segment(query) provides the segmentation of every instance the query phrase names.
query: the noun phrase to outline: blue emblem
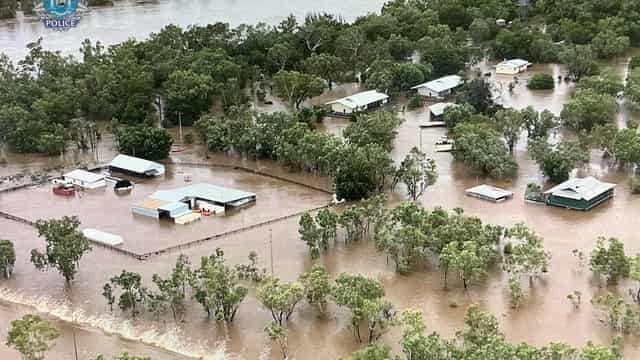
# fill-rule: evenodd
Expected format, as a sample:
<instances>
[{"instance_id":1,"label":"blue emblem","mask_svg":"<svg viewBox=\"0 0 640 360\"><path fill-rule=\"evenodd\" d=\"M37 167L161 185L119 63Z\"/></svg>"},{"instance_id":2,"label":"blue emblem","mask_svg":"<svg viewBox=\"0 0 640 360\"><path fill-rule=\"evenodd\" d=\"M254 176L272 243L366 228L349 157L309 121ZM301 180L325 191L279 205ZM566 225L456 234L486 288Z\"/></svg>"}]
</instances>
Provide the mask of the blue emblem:
<instances>
[{"instance_id":1,"label":"blue emblem","mask_svg":"<svg viewBox=\"0 0 640 360\"><path fill-rule=\"evenodd\" d=\"M87 9L86 0L41 0L35 9L38 13L45 27L59 31L64 31L77 26L80 20L81 14Z\"/></svg>"}]
</instances>

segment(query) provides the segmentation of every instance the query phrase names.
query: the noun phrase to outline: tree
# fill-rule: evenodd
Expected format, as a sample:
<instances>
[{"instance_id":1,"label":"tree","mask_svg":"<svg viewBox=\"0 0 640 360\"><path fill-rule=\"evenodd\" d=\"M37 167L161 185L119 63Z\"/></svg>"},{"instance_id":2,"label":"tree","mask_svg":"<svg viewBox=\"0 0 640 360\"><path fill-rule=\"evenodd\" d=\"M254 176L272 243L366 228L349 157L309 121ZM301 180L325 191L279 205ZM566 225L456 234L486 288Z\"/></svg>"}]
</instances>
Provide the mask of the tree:
<instances>
[{"instance_id":1,"label":"tree","mask_svg":"<svg viewBox=\"0 0 640 360\"><path fill-rule=\"evenodd\" d=\"M362 343L362 338L360 334L360 322L367 320L370 330L373 325L374 331L377 323L374 317L382 312L389 311L388 304L380 301L384 295L384 290L379 281L367 278L360 275L351 275L343 273L337 277L331 293L337 305L348 307L352 314L351 325L357 340ZM375 340L370 337L369 340ZM384 321L379 322L384 324Z\"/></svg>"},{"instance_id":2,"label":"tree","mask_svg":"<svg viewBox=\"0 0 640 360\"><path fill-rule=\"evenodd\" d=\"M142 357L130 355L126 352L124 352L114 357L114 359L112 360L151 360L151 358L147 357ZM103 356L99 355L96 359L97 360L105 360Z\"/></svg>"},{"instance_id":3,"label":"tree","mask_svg":"<svg viewBox=\"0 0 640 360\"><path fill-rule=\"evenodd\" d=\"M53 343L60 335L57 329L41 318L37 315L29 314L24 316L20 319L11 321L11 325L7 337L6 345L13 347L20 353L23 360L44 360L45 354L53 345Z\"/></svg>"},{"instance_id":4,"label":"tree","mask_svg":"<svg viewBox=\"0 0 640 360\"><path fill-rule=\"evenodd\" d=\"M435 332L427 337L425 334L425 326L422 314L418 310L408 309L403 312L401 317L402 333L400 344L407 360L447 360L451 358L448 344Z\"/></svg>"},{"instance_id":5,"label":"tree","mask_svg":"<svg viewBox=\"0 0 640 360\"><path fill-rule=\"evenodd\" d=\"M215 253L207 257L202 257L201 260L200 268L195 271L192 286L195 292L194 296L197 301L203 306L209 317L213 314L217 320L223 320L229 323L233 321L240 305L248 293L248 289L239 285L238 276L236 270L224 264L224 254L222 250L216 249Z\"/></svg>"},{"instance_id":6,"label":"tree","mask_svg":"<svg viewBox=\"0 0 640 360\"><path fill-rule=\"evenodd\" d=\"M626 128L616 132L613 137L606 138L608 144L612 141L613 143L611 147L612 152L616 160L624 164L636 165L640 164L640 136L635 129Z\"/></svg>"},{"instance_id":7,"label":"tree","mask_svg":"<svg viewBox=\"0 0 640 360\"><path fill-rule=\"evenodd\" d=\"M630 263L630 266L629 275L631 279L638 283L640 283L640 254L636 254L636 256L632 257L629 259ZM637 290L633 296L634 300L638 303L640 303L640 285Z\"/></svg>"},{"instance_id":8,"label":"tree","mask_svg":"<svg viewBox=\"0 0 640 360\"><path fill-rule=\"evenodd\" d=\"M286 329L277 323L273 322L268 326L264 328L265 332L271 341L275 342L279 345L282 357L284 360L288 359L287 350L287 334Z\"/></svg>"},{"instance_id":9,"label":"tree","mask_svg":"<svg viewBox=\"0 0 640 360\"><path fill-rule=\"evenodd\" d=\"M305 60L305 68L308 73L319 77L323 79L327 82L329 90L331 91L334 81L341 79L343 77L346 66L343 61L339 57L324 53L320 54L315 54L315 53Z\"/></svg>"},{"instance_id":10,"label":"tree","mask_svg":"<svg viewBox=\"0 0 640 360\"><path fill-rule=\"evenodd\" d=\"M465 103L461 104L457 104L456 106L449 106L445 108L444 112L442 117L445 124L448 129L453 129L458 124L464 122L469 122L475 114L475 109L470 104Z\"/></svg>"},{"instance_id":11,"label":"tree","mask_svg":"<svg viewBox=\"0 0 640 360\"><path fill-rule=\"evenodd\" d=\"M388 345L376 342L367 346L356 351L351 355L350 360L392 360L391 349Z\"/></svg>"},{"instance_id":12,"label":"tree","mask_svg":"<svg viewBox=\"0 0 640 360\"><path fill-rule=\"evenodd\" d=\"M476 112L485 114L491 112L495 104L494 103L489 83L483 79L474 79L467 82L456 92L456 103L461 104L467 103L473 107Z\"/></svg>"},{"instance_id":13,"label":"tree","mask_svg":"<svg viewBox=\"0 0 640 360\"><path fill-rule=\"evenodd\" d=\"M117 128L115 132L117 143L118 151L125 154L150 160L160 160L168 157L173 141L170 135L166 129L140 125L142 126L122 126Z\"/></svg>"},{"instance_id":14,"label":"tree","mask_svg":"<svg viewBox=\"0 0 640 360\"><path fill-rule=\"evenodd\" d=\"M154 274L152 279L160 292L159 297L166 301L171 309L174 320L177 321L181 319L184 312L185 303L187 292L187 288L193 280L193 273L190 268L188 258L184 255L180 255L177 260L174 268L169 278L165 279L161 278L158 274Z\"/></svg>"},{"instance_id":15,"label":"tree","mask_svg":"<svg viewBox=\"0 0 640 360\"><path fill-rule=\"evenodd\" d=\"M581 78L577 85L579 90L590 89L599 94L607 94L613 96L617 96L618 93L624 89L624 86L621 77L615 71L605 70L598 74Z\"/></svg>"},{"instance_id":16,"label":"tree","mask_svg":"<svg viewBox=\"0 0 640 360\"><path fill-rule=\"evenodd\" d=\"M559 120L553 113L548 110L544 110L539 113L530 106L525 109L521 110L524 120L524 126L527 131L528 139L546 139L551 131L559 126Z\"/></svg>"},{"instance_id":17,"label":"tree","mask_svg":"<svg viewBox=\"0 0 640 360\"><path fill-rule=\"evenodd\" d=\"M202 113L207 112L211 104L212 94L212 88L211 86L212 80L210 76L198 74L190 70L177 70L169 75L169 77L164 86L166 90L166 111L168 118L172 120L175 125L180 116L183 125L190 125L198 119Z\"/></svg>"},{"instance_id":18,"label":"tree","mask_svg":"<svg viewBox=\"0 0 640 360\"><path fill-rule=\"evenodd\" d=\"M632 103L636 108L640 107L640 67L637 67L630 72L625 90L625 95Z\"/></svg>"},{"instance_id":19,"label":"tree","mask_svg":"<svg viewBox=\"0 0 640 360\"><path fill-rule=\"evenodd\" d=\"M320 254L320 231L317 226L312 216L307 212L302 215L299 222L299 227L298 232L302 241L305 241L309 249L312 259L318 258Z\"/></svg>"},{"instance_id":20,"label":"tree","mask_svg":"<svg viewBox=\"0 0 640 360\"><path fill-rule=\"evenodd\" d=\"M351 145L344 149L336 170L335 181L336 194L339 199L354 200L358 200L366 198L382 190L386 183L386 179L394 173L393 163L388 152L382 146L375 144L367 144L369 145L359 146Z\"/></svg>"},{"instance_id":21,"label":"tree","mask_svg":"<svg viewBox=\"0 0 640 360\"><path fill-rule=\"evenodd\" d=\"M603 125L612 121L617 109L617 104L613 96L606 94L600 94L590 89L585 89L577 92L573 98L569 102L565 104L561 114L562 121L567 126L577 131L583 130L590 131L595 125Z\"/></svg>"},{"instance_id":22,"label":"tree","mask_svg":"<svg viewBox=\"0 0 640 360\"><path fill-rule=\"evenodd\" d=\"M566 47L563 51L560 52L559 57L561 62L567 65L569 74L571 76L578 80L584 76L595 75L600 71L591 47L587 45L574 45Z\"/></svg>"},{"instance_id":23,"label":"tree","mask_svg":"<svg viewBox=\"0 0 640 360\"><path fill-rule=\"evenodd\" d=\"M331 288L329 283L329 279L327 271L322 265L316 264L308 271L301 274L299 280L302 286L304 295L310 305L315 305L323 314L326 310L327 298L330 294Z\"/></svg>"},{"instance_id":24,"label":"tree","mask_svg":"<svg viewBox=\"0 0 640 360\"><path fill-rule=\"evenodd\" d=\"M103 289L103 295L107 300L110 305L114 303L114 297L112 291L114 289L121 288L121 293L118 299L118 306L123 311L131 311L132 318L135 318L139 313L139 305L145 301L147 291L142 285L142 279L140 274L123 270L121 274L113 277L109 280L110 285L106 283Z\"/></svg>"},{"instance_id":25,"label":"tree","mask_svg":"<svg viewBox=\"0 0 640 360\"><path fill-rule=\"evenodd\" d=\"M621 55L625 52L630 45L629 37L625 36L618 36L613 29L605 29L597 34L591 41L592 47L599 58L608 58Z\"/></svg>"},{"instance_id":26,"label":"tree","mask_svg":"<svg viewBox=\"0 0 640 360\"><path fill-rule=\"evenodd\" d=\"M13 243L9 240L0 240L0 273L4 275L7 279L11 277L14 267L16 259L15 249Z\"/></svg>"},{"instance_id":27,"label":"tree","mask_svg":"<svg viewBox=\"0 0 640 360\"><path fill-rule=\"evenodd\" d=\"M409 197L414 201L421 197L427 187L433 185L437 179L436 164L433 159L427 158L425 154L415 147L413 147L402 162L396 173L396 179L400 182L404 183L407 188Z\"/></svg>"},{"instance_id":28,"label":"tree","mask_svg":"<svg viewBox=\"0 0 640 360\"><path fill-rule=\"evenodd\" d=\"M338 215L334 212L328 209L321 209L316 216L316 224L318 225L318 229L320 233L320 242L325 251L328 249L329 241L336 239L337 233L337 229Z\"/></svg>"},{"instance_id":29,"label":"tree","mask_svg":"<svg viewBox=\"0 0 640 360\"><path fill-rule=\"evenodd\" d=\"M588 161L588 153L582 148L580 144L574 141L563 141L555 145L550 145L546 140L540 139L530 141L529 146L529 151L531 158L537 162L543 174L549 178L551 182L558 184L568 180L571 172L574 168Z\"/></svg>"},{"instance_id":30,"label":"tree","mask_svg":"<svg viewBox=\"0 0 640 360\"><path fill-rule=\"evenodd\" d=\"M523 223L519 223L514 226L505 230L505 238L509 239L509 252L504 255L504 266L507 271L516 275L528 274L531 278L547 271L551 256L549 252L545 251L542 238L529 229Z\"/></svg>"},{"instance_id":31,"label":"tree","mask_svg":"<svg viewBox=\"0 0 640 360\"><path fill-rule=\"evenodd\" d=\"M56 268L63 276L68 284L74 279L79 265L79 261L85 253L91 250L88 239L78 230L80 223L77 217L71 217L65 216L60 219L42 220L38 220L35 224L39 237L44 237L46 242L46 250L44 254L35 249L31 250L31 261L38 270L46 271L49 268Z\"/></svg>"},{"instance_id":32,"label":"tree","mask_svg":"<svg viewBox=\"0 0 640 360\"><path fill-rule=\"evenodd\" d=\"M527 88L534 90L549 90L554 89L555 85L555 80L552 75L545 73L538 73L540 74L535 74L528 80L527 84Z\"/></svg>"},{"instance_id":33,"label":"tree","mask_svg":"<svg viewBox=\"0 0 640 360\"><path fill-rule=\"evenodd\" d=\"M350 123L348 127L343 131L343 135L350 143L361 147L370 144L377 144L389 152L393 147L393 143L397 134L396 128L401 124L401 121L395 112L389 111L378 111L371 114L366 114L358 116L355 122Z\"/></svg>"},{"instance_id":34,"label":"tree","mask_svg":"<svg viewBox=\"0 0 640 360\"><path fill-rule=\"evenodd\" d=\"M492 119L493 126L497 131L501 132L508 146L509 152L513 154L514 148L519 138L521 133L524 129L525 122L523 113L517 110L511 109L504 109L497 112Z\"/></svg>"},{"instance_id":35,"label":"tree","mask_svg":"<svg viewBox=\"0 0 640 360\"><path fill-rule=\"evenodd\" d=\"M596 247L592 250L589 264L592 271L598 276L604 276L609 284L616 284L618 280L629 276L630 272L630 260L626 256L624 250L624 244L616 238L605 239L604 237L599 237L596 244Z\"/></svg>"},{"instance_id":36,"label":"tree","mask_svg":"<svg viewBox=\"0 0 640 360\"><path fill-rule=\"evenodd\" d=\"M451 260L447 267L454 271L457 271L461 279L462 279L464 288L467 289L469 281L474 280L484 275L488 262L488 258L483 253L487 251L482 246L479 248L477 243L473 241L466 241L460 245L458 242L452 242L446 245L443 251Z\"/></svg>"},{"instance_id":37,"label":"tree","mask_svg":"<svg viewBox=\"0 0 640 360\"><path fill-rule=\"evenodd\" d=\"M258 288L256 295L263 306L269 310L275 323L282 327L284 322L288 321L298 303L304 296L304 289L297 283L281 283L279 279L275 278L266 279L266 283Z\"/></svg>"},{"instance_id":38,"label":"tree","mask_svg":"<svg viewBox=\"0 0 640 360\"><path fill-rule=\"evenodd\" d=\"M273 78L274 84L274 89L277 95L288 102L289 102L290 106L298 109L302 103L304 101L309 98L320 95L326 86L320 77L295 71L283 71L278 72Z\"/></svg>"},{"instance_id":39,"label":"tree","mask_svg":"<svg viewBox=\"0 0 640 360\"><path fill-rule=\"evenodd\" d=\"M466 123L462 123L457 125L454 129L455 144L454 155L455 159L462 160L468 166L485 174L498 178L512 177L517 173L518 165L511 157L508 148L497 132L483 124Z\"/></svg>"}]
</instances>

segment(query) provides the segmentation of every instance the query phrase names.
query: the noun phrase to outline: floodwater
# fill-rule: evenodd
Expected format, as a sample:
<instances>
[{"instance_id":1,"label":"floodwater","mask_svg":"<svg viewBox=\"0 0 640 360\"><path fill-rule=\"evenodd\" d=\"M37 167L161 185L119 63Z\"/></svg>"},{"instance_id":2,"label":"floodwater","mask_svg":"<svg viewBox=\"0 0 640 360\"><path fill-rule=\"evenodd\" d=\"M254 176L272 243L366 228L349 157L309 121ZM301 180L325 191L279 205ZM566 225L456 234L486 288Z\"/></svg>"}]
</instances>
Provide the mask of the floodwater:
<instances>
[{"instance_id":1,"label":"floodwater","mask_svg":"<svg viewBox=\"0 0 640 360\"><path fill-rule=\"evenodd\" d=\"M76 54L83 39L88 38L94 41L99 40L106 45L115 44L132 38L143 39L153 32L157 32L167 25L175 24L185 28L190 25L204 25L217 22L228 22L233 26L263 22L269 24L277 24L291 13L300 19L309 13L326 12L339 15L349 22L358 16L365 15L369 12L379 12L385 0L326 0L312 1L308 0L298 1L276 0L265 1L259 0L197 0L189 1L153 0L142 3L132 0L116 0L113 7L92 8L82 18L78 27L65 32L48 31L36 16L20 17L14 20L0 21L0 51L4 52L15 61L21 59L27 52L25 46L42 36L44 49L59 50L64 54Z\"/></svg>"},{"instance_id":2,"label":"floodwater","mask_svg":"<svg viewBox=\"0 0 640 360\"><path fill-rule=\"evenodd\" d=\"M423 311L428 329L451 337L462 325L466 306L475 302L496 315L508 340L542 345L552 341L565 341L579 347L589 340L606 345L615 335L602 325L589 300L603 291L587 269L572 256L573 248L589 254L598 236L615 236L625 242L628 255L640 252L635 223L640 206L640 197L629 194L627 169L612 168L595 154L590 165L579 171L580 175L592 174L619 185L614 199L587 213L524 203L523 196L527 182L542 180L537 165L526 156L526 138L519 142L515 155L520 167L517 179L499 183L474 173L452 159L451 154L433 152L433 143L446 132L442 129L420 130L418 125L426 120L426 108L405 112L392 155L398 163L412 147L423 143L423 150L437 161L439 176L437 183L426 191L421 201L427 207L463 208L467 214L478 216L487 223L509 225L523 221L542 236L553 257L548 274L525 289L527 296L518 311L509 308L506 276L496 269L465 291L454 279L448 291L442 290L441 273L431 266L404 277L396 274L384 255L377 253L371 241L345 245L339 240L321 260L333 278L342 272L358 273L378 278L384 283L388 298L400 309L411 307ZM124 269L141 273L149 287L152 274L167 275L179 254L160 255L141 262L97 247L80 261L80 271L69 289L56 271L37 272L29 260L30 249L44 246L32 228L0 218L0 238L13 239L17 253L16 272L11 280L0 280L0 338L4 338L10 321L28 312L40 312L61 330L62 336L46 358L53 360L72 359L74 332L81 359L93 359L99 352L109 356L121 351L151 356L155 360L200 358L213 359L276 359L279 353L264 336L263 329L270 321L270 314L260 306L252 289L231 325L208 320L199 305L191 301L183 322L177 324L169 317L156 320L146 316L133 320L117 311L112 314L101 295L103 283ZM122 232L127 242L137 250L146 250L148 245L178 243L231 228L322 204L327 195L293 184L223 168L188 168L172 166L168 179L141 184L129 198L116 198L109 190L64 200L53 196L46 185L0 196L0 207L31 219L78 213L84 225ZM97 9L84 18L80 28L66 33L46 33L35 20L24 19L0 24L0 47L15 59L24 55L24 45L42 35L46 45L72 54L85 36L114 43L131 36L141 38L171 22L186 23L219 21L252 22L260 20L275 23L291 12L297 15L321 10L354 15L380 9L369 1L327 1L288 3L200 0L188 2L161 1L155 4ZM206 219L201 223L180 228L132 217L129 205L157 189L184 185L180 171L193 174L194 179L258 192L257 205L223 219ZM259 265L290 282L312 265L305 244L297 238L297 218L293 218L226 237L183 250L195 264L218 247L224 250L228 264L246 263L250 250L259 253ZM348 312L331 306L326 316L320 316L315 309L301 303L288 324L291 359L334 359L347 355L358 347L348 328ZM557 65L537 65L522 76L512 95L506 89L511 78L491 76L500 101L506 106L521 108L531 105L537 110L549 109L558 115L571 93L571 84L561 83L554 91L532 92L525 88L526 78L539 70L557 74L564 69ZM104 162L114 153L112 139L104 139L96 162L94 153L66 154L65 158L7 154L7 163L0 166L0 176L28 169L57 167L59 163ZM214 154L206 162L239 165L330 190L330 180L299 173L291 173L275 162L247 160ZM464 189L480 183L490 183L514 191L515 198L500 205L464 196ZM186 152L171 154L176 161L205 161L202 147L194 145ZM311 102L318 103L357 92L356 85L342 85ZM338 136L349 123L343 119L328 119L319 127ZM634 337L625 338L625 356L629 359L640 358L640 342ZM574 290L583 292L583 304L575 311L565 296ZM397 350L400 329L393 329L383 339ZM0 344L0 359L18 359L18 353ZM391 196L389 207L405 198L402 188ZM273 106L256 106L260 112L287 108L277 101ZM625 58L613 63L614 68L624 73ZM633 285L623 282L619 287L622 294Z\"/></svg>"}]
</instances>

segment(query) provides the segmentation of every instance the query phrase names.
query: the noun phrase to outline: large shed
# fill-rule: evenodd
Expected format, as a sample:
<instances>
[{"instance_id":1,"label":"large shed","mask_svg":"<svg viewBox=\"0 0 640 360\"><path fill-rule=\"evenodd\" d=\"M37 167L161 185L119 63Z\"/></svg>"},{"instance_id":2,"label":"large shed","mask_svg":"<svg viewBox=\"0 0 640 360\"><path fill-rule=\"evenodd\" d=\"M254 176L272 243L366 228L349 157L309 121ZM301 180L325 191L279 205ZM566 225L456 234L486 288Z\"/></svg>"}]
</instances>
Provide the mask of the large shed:
<instances>
[{"instance_id":1,"label":"large shed","mask_svg":"<svg viewBox=\"0 0 640 360\"><path fill-rule=\"evenodd\" d=\"M439 99L443 99L452 94L452 91L456 88L464 84L462 77L455 75L449 75L427 82L414 86L410 89L417 90L418 94L423 96L428 97Z\"/></svg>"},{"instance_id":2,"label":"large shed","mask_svg":"<svg viewBox=\"0 0 640 360\"><path fill-rule=\"evenodd\" d=\"M485 184L483 184L478 186L471 188L465 190L465 193L469 196L478 198L484 200L495 202L497 203L505 201L513 197L513 192Z\"/></svg>"},{"instance_id":3,"label":"large shed","mask_svg":"<svg viewBox=\"0 0 640 360\"><path fill-rule=\"evenodd\" d=\"M67 173L63 175L65 182L81 187L85 189L94 189L106 186L106 183L104 175L94 173L84 170L80 169L76 169Z\"/></svg>"},{"instance_id":4,"label":"large shed","mask_svg":"<svg viewBox=\"0 0 640 360\"><path fill-rule=\"evenodd\" d=\"M134 175L144 177L151 177L163 175L165 172L165 166L161 164L151 161L135 157L122 154L119 154L110 162L109 167L110 170Z\"/></svg>"},{"instance_id":5,"label":"large shed","mask_svg":"<svg viewBox=\"0 0 640 360\"><path fill-rule=\"evenodd\" d=\"M496 74L514 75L524 71L532 64L526 60L520 59L512 59L510 60L506 60L496 65Z\"/></svg>"},{"instance_id":6,"label":"large shed","mask_svg":"<svg viewBox=\"0 0 640 360\"><path fill-rule=\"evenodd\" d=\"M389 98L388 94L381 93L374 90L362 92L350 96L331 101L325 104L330 107L332 115L347 116L359 112L375 109L387 103Z\"/></svg>"},{"instance_id":7,"label":"large shed","mask_svg":"<svg viewBox=\"0 0 640 360\"><path fill-rule=\"evenodd\" d=\"M591 176L584 178L576 178L570 179L544 192L547 205L562 207L577 210L587 211L614 196L614 190L616 185L611 183L602 182Z\"/></svg>"}]
</instances>

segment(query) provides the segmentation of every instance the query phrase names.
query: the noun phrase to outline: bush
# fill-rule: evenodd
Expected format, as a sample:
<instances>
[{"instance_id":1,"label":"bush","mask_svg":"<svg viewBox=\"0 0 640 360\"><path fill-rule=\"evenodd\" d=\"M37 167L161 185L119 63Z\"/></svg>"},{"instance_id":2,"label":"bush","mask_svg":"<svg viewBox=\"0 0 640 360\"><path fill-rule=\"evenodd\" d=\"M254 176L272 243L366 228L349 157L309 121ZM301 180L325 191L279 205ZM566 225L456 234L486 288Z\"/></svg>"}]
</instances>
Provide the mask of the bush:
<instances>
[{"instance_id":1,"label":"bush","mask_svg":"<svg viewBox=\"0 0 640 360\"><path fill-rule=\"evenodd\" d=\"M629 65L631 70L635 69L640 67L640 55L639 55L631 58L630 65Z\"/></svg>"},{"instance_id":2,"label":"bush","mask_svg":"<svg viewBox=\"0 0 640 360\"><path fill-rule=\"evenodd\" d=\"M173 141L170 135L165 129L139 125L137 126L122 126L116 129L116 136L119 152L128 155L134 156L153 161L167 158L169 154Z\"/></svg>"},{"instance_id":3,"label":"bush","mask_svg":"<svg viewBox=\"0 0 640 360\"><path fill-rule=\"evenodd\" d=\"M408 106L409 109L415 109L423 106L423 100L422 96L416 94L409 99Z\"/></svg>"},{"instance_id":4,"label":"bush","mask_svg":"<svg viewBox=\"0 0 640 360\"><path fill-rule=\"evenodd\" d=\"M632 193L635 194L640 194L640 176L636 176L638 175L634 176L630 179L630 188Z\"/></svg>"},{"instance_id":5,"label":"bush","mask_svg":"<svg viewBox=\"0 0 640 360\"><path fill-rule=\"evenodd\" d=\"M554 88L555 84L554 78L550 75L545 73L536 74L531 77L527 83L527 87L532 90L549 90Z\"/></svg>"}]
</instances>

